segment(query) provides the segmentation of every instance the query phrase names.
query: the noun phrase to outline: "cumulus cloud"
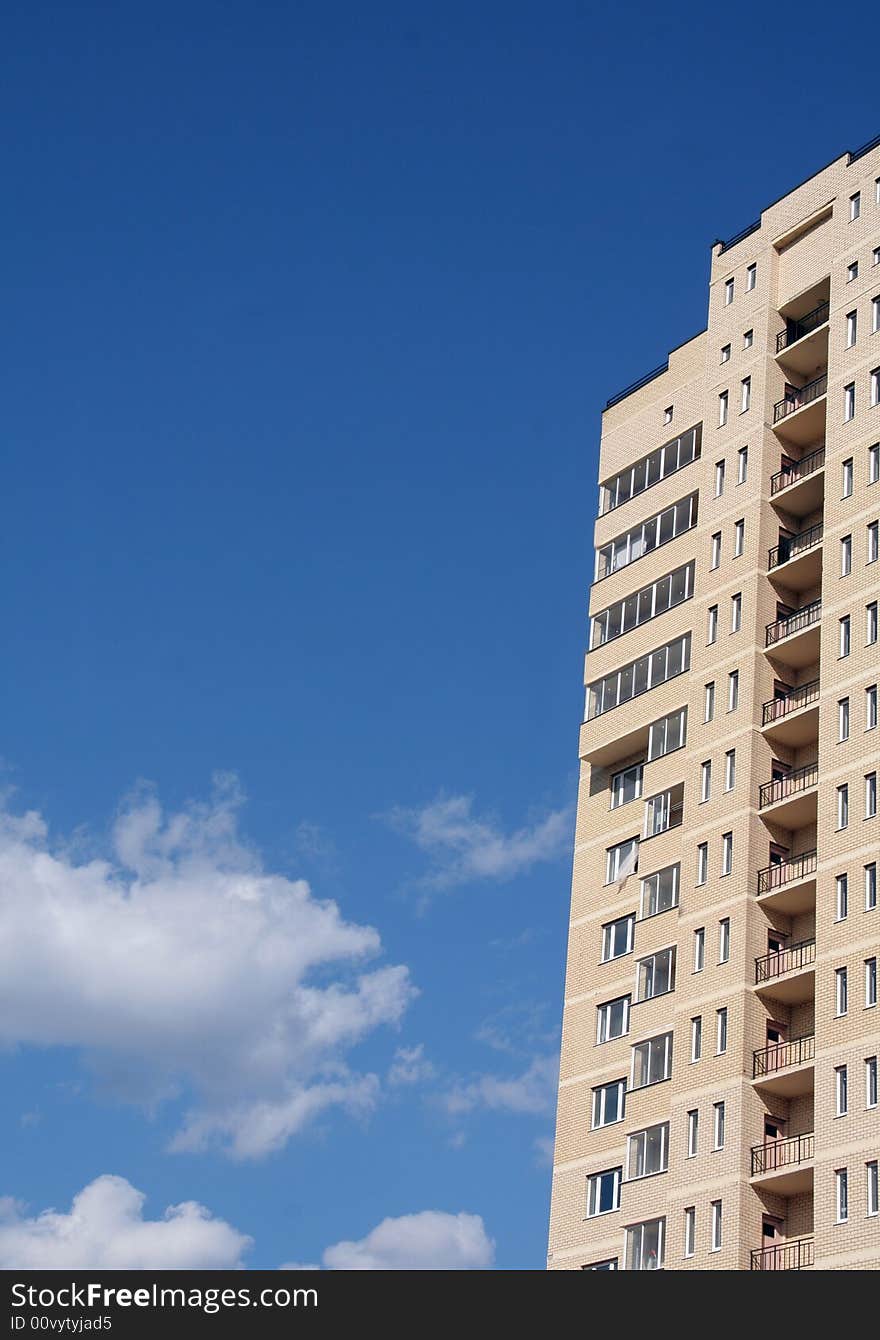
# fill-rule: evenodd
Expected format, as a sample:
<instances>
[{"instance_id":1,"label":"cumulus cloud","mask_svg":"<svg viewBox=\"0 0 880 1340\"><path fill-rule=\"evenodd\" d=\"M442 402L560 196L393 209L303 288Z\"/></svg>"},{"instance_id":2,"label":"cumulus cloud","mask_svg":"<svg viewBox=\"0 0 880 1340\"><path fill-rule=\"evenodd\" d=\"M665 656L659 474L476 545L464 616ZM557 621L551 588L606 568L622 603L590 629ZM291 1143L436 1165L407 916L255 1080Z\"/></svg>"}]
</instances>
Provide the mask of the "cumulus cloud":
<instances>
[{"instance_id":1,"label":"cumulus cloud","mask_svg":"<svg viewBox=\"0 0 880 1340\"><path fill-rule=\"evenodd\" d=\"M192 1151L216 1144L238 1157L254 1157L277 1149L320 1112L337 1105L362 1115L376 1102L378 1079L349 1071L346 1052L380 1026L397 1024L415 993L404 965L366 965L380 955L381 945L377 930L345 920L336 903L315 898L307 882L267 871L238 834L238 812L243 799L233 778L218 778L211 800L165 815L154 792L143 787L125 802L113 827L111 859L79 859L51 840L40 815L0 813L0 1045L69 1046L82 1052L106 1085L133 1102L154 1103L181 1093L189 1106L172 1148Z\"/></svg>"},{"instance_id":2,"label":"cumulus cloud","mask_svg":"<svg viewBox=\"0 0 880 1340\"><path fill-rule=\"evenodd\" d=\"M459 1082L442 1097L442 1104L450 1115L459 1116L480 1108L495 1111L504 1111L517 1114L536 1115L552 1110L555 1099L558 1074L558 1055L536 1057L524 1072L514 1078L488 1074L480 1076L468 1082Z\"/></svg>"},{"instance_id":3,"label":"cumulus cloud","mask_svg":"<svg viewBox=\"0 0 880 1340\"><path fill-rule=\"evenodd\" d=\"M392 1087L412 1086L432 1079L436 1072L433 1063L424 1056L424 1043L410 1048L397 1048L388 1073L388 1082Z\"/></svg>"},{"instance_id":4,"label":"cumulus cloud","mask_svg":"<svg viewBox=\"0 0 880 1340\"><path fill-rule=\"evenodd\" d=\"M195 1201L169 1206L160 1220L144 1219L143 1208L146 1197L121 1176L103 1175L84 1187L74 1198L69 1213L49 1209L30 1218L10 1199L0 1199L0 1269L37 1270L80 1269L225 1269L239 1267L251 1240Z\"/></svg>"},{"instance_id":5,"label":"cumulus cloud","mask_svg":"<svg viewBox=\"0 0 880 1340\"><path fill-rule=\"evenodd\" d=\"M385 1219L361 1240L340 1242L326 1249L322 1259L324 1268L334 1270L412 1270L423 1269L448 1270L489 1269L494 1264L495 1244L488 1236L481 1216L465 1213L454 1214L438 1211L423 1212ZM290 1264L283 1269L312 1269L316 1267Z\"/></svg>"},{"instance_id":6,"label":"cumulus cloud","mask_svg":"<svg viewBox=\"0 0 880 1340\"><path fill-rule=\"evenodd\" d=\"M430 869L419 883L426 889L442 890L477 880L507 880L542 862L553 861L566 854L571 840L572 812L570 807L551 812L537 822L505 835L491 818L474 816L472 796L441 796L421 809L394 808L386 817L393 827L407 836L430 858Z\"/></svg>"}]
</instances>

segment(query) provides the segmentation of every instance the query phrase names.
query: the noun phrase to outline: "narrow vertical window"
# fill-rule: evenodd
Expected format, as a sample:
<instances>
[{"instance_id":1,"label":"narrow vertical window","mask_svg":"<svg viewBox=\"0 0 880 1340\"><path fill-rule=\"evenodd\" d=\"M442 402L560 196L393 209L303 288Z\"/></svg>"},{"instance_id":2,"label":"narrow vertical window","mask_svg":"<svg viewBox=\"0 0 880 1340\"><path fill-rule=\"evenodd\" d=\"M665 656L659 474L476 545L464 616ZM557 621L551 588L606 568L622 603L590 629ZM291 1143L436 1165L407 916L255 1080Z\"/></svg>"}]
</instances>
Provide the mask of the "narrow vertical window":
<instances>
[{"instance_id":1,"label":"narrow vertical window","mask_svg":"<svg viewBox=\"0 0 880 1340\"><path fill-rule=\"evenodd\" d=\"M726 306L732 304L734 297L734 278L732 277L725 281L724 286L724 305Z\"/></svg>"},{"instance_id":2,"label":"narrow vertical window","mask_svg":"<svg viewBox=\"0 0 880 1340\"><path fill-rule=\"evenodd\" d=\"M728 711L731 712L737 709L738 703L739 677L739 670L734 670L729 673L728 680Z\"/></svg>"},{"instance_id":3,"label":"narrow vertical window","mask_svg":"<svg viewBox=\"0 0 880 1340\"><path fill-rule=\"evenodd\" d=\"M851 496L853 491L853 458L845 460L842 464L842 498L847 498Z\"/></svg>"},{"instance_id":4,"label":"narrow vertical window","mask_svg":"<svg viewBox=\"0 0 880 1340\"><path fill-rule=\"evenodd\" d=\"M845 318L846 340L845 347L850 348L856 343L857 335L857 311L853 310L847 314Z\"/></svg>"},{"instance_id":5,"label":"narrow vertical window","mask_svg":"<svg viewBox=\"0 0 880 1340\"><path fill-rule=\"evenodd\" d=\"M845 829L848 825L848 784L845 783L838 786L836 790L837 800L837 826L838 830Z\"/></svg>"},{"instance_id":6,"label":"narrow vertical window","mask_svg":"<svg viewBox=\"0 0 880 1340\"><path fill-rule=\"evenodd\" d=\"M734 531L734 557L742 556L744 549L745 525L745 519L741 519L735 522Z\"/></svg>"},{"instance_id":7,"label":"narrow vertical window","mask_svg":"<svg viewBox=\"0 0 880 1340\"><path fill-rule=\"evenodd\" d=\"M757 267L757 263L752 263L747 266L746 273L746 291L753 291L756 285Z\"/></svg>"},{"instance_id":8,"label":"narrow vertical window","mask_svg":"<svg viewBox=\"0 0 880 1340\"><path fill-rule=\"evenodd\" d=\"M698 1144L698 1110L690 1110L687 1114L687 1157L693 1157L697 1154Z\"/></svg>"},{"instance_id":9,"label":"narrow vertical window","mask_svg":"<svg viewBox=\"0 0 880 1340\"><path fill-rule=\"evenodd\" d=\"M878 1160L866 1161L866 1213L868 1217L878 1215Z\"/></svg>"},{"instance_id":10,"label":"narrow vertical window","mask_svg":"<svg viewBox=\"0 0 880 1340\"><path fill-rule=\"evenodd\" d=\"M840 576L844 577L850 574L852 566L852 535L846 535L840 539Z\"/></svg>"},{"instance_id":11,"label":"narrow vertical window","mask_svg":"<svg viewBox=\"0 0 880 1340\"><path fill-rule=\"evenodd\" d=\"M708 873L708 842L704 842L698 843L697 850L696 884L699 886L707 883Z\"/></svg>"},{"instance_id":12,"label":"narrow vertical window","mask_svg":"<svg viewBox=\"0 0 880 1340\"><path fill-rule=\"evenodd\" d=\"M716 1054L720 1055L726 1052L727 1048L728 1026L728 1011L727 1007L721 1007L716 1012Z\"/></svg>"},{"instance_id":13,"label":"narrow vertical window","mask_svg":"<svg viewBox=\"0 0 880 1340\"><path fill-rule=\"evenodd\" d=\"M866 530L866 563L869 564L876 562L880 553L880 522L874 520L867 525Z\"/></svg>"},{"instance_id":14,"label":"narrow vertical window","mask_svg":"<svg viewBox=\"0 0 880 1340\"><path fill-rule=\"evenodd\" d=\"M836 894L836 920L841 921L847 918L848 914L848 875L844 873L836 876L835 884Z\"/></svg>"},{"instance_id":15,"label":"narrow vertical window","mask_svg":"<svg viewBox=\"0 0 880 1340\"><path fill-rule=\"evenodd\" d=\"M869 685L865 691L865 731L877 728L877 685Z\"/></svg>"},{"instance_id":16,"label":"narrow vertical window","mask_svg":"<svg viewBox=\"0 0 880 1340\"><path fill-rule=\"evenodd\" d=\"M723 1148L725 1143L725 1101L720 1101L713 1104L714 1132L714 1149L719 1150Z\"/></svg>"},{"instance_id":17,"label":"narrow vertical window","mask_svg":"<svg viewBox=\"0 0 880 1340\"><path fill-rule=\"evenodd\" d=\"M866 607L866 645L871 645L877 642L878 634L878 602L872 601Z\"/></svg>"},{"instance_id":18,"label":"narrow vertical window","mask_svg":"<svg viewBox=\"0 0 880 1340\"><path fill-rule=\"evenodd\" d=\"M722 876L731 874L733 857L733 832L727 832L722 835L722 855L721 872Z\"/></svg>"},{"instance_id":19,"label":"narrow vertical window","mask_svg":"<svg viewBox=\"0 0 880 1340\"><path fill-rule=\"evenodd\" d=\"M877 1055L865 1058L865 1096L866 1108L871 1109L878 1107L878 1072Z\"/></svg>"},{"instance_id":20,"label":"narrow vertical window","mask_svg":"<svg viewBox=\"0 0 880 1340\"><path fill-rule=\"evenodd\" d=\"M844 742L849 738L850 730L850 710L849 697L838 700L838 742Z\"/></svg>"},{"instance_id":21,"label":"narrow vertical window","mask_svg":"<svg viewBox=\"0 0 880 1340\"><path fill-rule=\"evenodd\" d=\"M704 966L705 946L705 928L700 927L694 931L694 949L693 972L698 973L702 971Z\"/></svg>"},{"instance_id":22,"label":"narrow vertical window","mask_svg":"<svg viewBox=\"0 0 880 1340\"><path fill-rule=\"evenodd\" d=\"M835 1083L835 1115L839 1117L847 1115L848 1109L848 1078L847 1065L835 1067L834 1071Z\"/></svg>"},{"instance_id":23,"label":"narrow vertical window","mask_svg":"<svg viewBox=\"0 0 880 1340\"><path fill-rule=\"evenodd\" d=\"M708 612L707 625L707 646L715 642L717 638L718 622L718 605L709 606Z\"/></svg>"},{"instance_id":24,"label":"narrow vertical window","mask_svg":"<svg viewBox=\"0 0 880 1340\"><path fill-rule=\"evenodd\" d=\"M694 1063L701 1059L702 1043L702 1016L696 1016L691 1019L691 1062Z\"/></svg>"},{"instance_id":25,"label":"narrow vertical window","mask_svg":"<svg viewBox=\"0 0 880 1340\"><path fill-rule=\"evenodd\" d=\"M735 593L731 598L731 633L735 633L741 630L742 606L742 593Z\"/></svg>"},{"instance_id":26,"label":"narrow vertical window","mask_svg":"<svg viewBox=\"0 0 880 1340\"><path fill-rule=\"evenodd\" d=\"M861 196L859 191L849 197L849 217L850 221L854 221L860 217L861 207Z\"/></svg>"},{"instance_id":27,"label":"narrow vertical window","mask_svg":"<svg viewBox=\"0 0 880 1340\"><path fill-rule=\"evenodd\" d=\"M741 484L746 482L748 473L748 446L744 446L738 450L737 459L737 483Z\"/></svg>"},{"instance_id":28,"label":"narrow vertical window","mask_svg":"<svg viewBox=\"0 0 880 1340\"><path fill-rule=\"evenodd\" d=\"M714 570L719 567L721 558L721 532L713 534L711 538L711 547L710 570Z\"/></svg>"},{"instance_id":29,"label":"narrow vertical window","mask_svg":"<svg viewBox=\"0 0 880 1340\"><path fill-rule=\"evenodd\" d=\"M850 653L850 641L851 625L850 616L846 615L839 619L839 658L847 657Z\"/></svg>"},{"instance_id":30,"label":"narrow vertical window","mask_svg":"<svg viewBox=\"0 0 880 1340\"><path fill-rule=\"evenodd\" d=\"M877 866L876 862L870 862L864 866L865 911L872 911L877 909Z\"/></svg>"},{"instance_id":31,"label":"narrow vertical window","mask_svg":"<svg viewBox=\"0 0 880 1340\"><path fill-rule=\"evenodd\" d=\"M741 414L746 412L750 409L751 391L751 377L749 376L741 380Z\"/></svg>"},{"instance_id":32,"label":"narrow vertical window","mask_svg":"<svg viewBox=\"0 0 880 1340\"><path fill-rule=\"evenodd\" d=\"M730 955L730 917L724 917L719 922L719 964L723 964L729 961Z\"/></svg>"},{"instance_id":33,"label":"narrow vertical window","mask_svg":"<svg viewBox=\"0 0 880 1340\"><path fill-rule=\"evenodd\" d=\"M711 788L711 760L706 760L701 764L700 779L700 803L710 800Z\"/></svg>"},{"instance_id":34,"label":"narrow vertical window","mask_svg":"<svg viewBox=\"0 0 880 1340\"><path fill-rule=\"evenodd\" d=\"M848 1170L838 1168L835 1172L836 1218L837 1223L844 1223L848 1221Z\"/></svg>"},{"instance_id":35,"label":"narrow vertical window","mask_svg":"<svg viewBox=\"0 0 880 1340\"><path fill-rule=\"evenodd\" d=\"M874 1008L877 1004L877 959L875 955L865 960L864 966L865 970L865 1008Z\"/></svg>"},{"instance_id":36,"label":"narrow vertical window","mask_svg":"<svg viewBox=\"0 0 880 1340\"><path fill-rule=\"evenodd\" d=\"M726 390L719 394L719 414L718 421L719 427L726 425L728 421L729 399L729 392Z\"/></svg>"},{"instance_id":37,"label":"narrow vertical window","mask_svg":"<svg viewBox=\"0 0 880 1340\"><path fill-rule=\"evenodd\" d=\"M865 775L864 781L865 785L865 819L876 817L877 813L877 773L873 771Z\"/></svg>"},{"instance_id":38,"label":"narrow vertical window","mask_svg":"<svg viewBox=\"0 0 880 1340\"><path fill-rule=\"evenodd\" d=\"M730 791L734 789L736 781L736 753L735 748L725 752L725 783L724 787L725 791Z\"/></svg>"},{"instance_id":39,"label":"narrow vertical window","mask_svg":"<svg viewBox=\"0 0 880 1340\"><path fill-rule=\"evenodd\" d=\"M871 484L880 481L880 443L870 445L868 449L868 482Z\"/></svg>"},{"instance_id":40,"label":"narrow vertical window","mask_svg":"<svg viewBox=\"0 0 880 1340\"><path fill-rule=\"evenodd\" d=\"M715 478L715 497L719 497L723 495L726 471L726 462L723 460L716 462L714 480Z\"/></svg>"},{"instance_id":41,"label":"narrow vertical window","mask_svg":"<svg viewBox=\"0 0 880 1340\"><path fill-rule=\"evenodd\" d=\"M844 386L844 422L849 422L855 417L855 383L850 383Z\"/></svg>"},{"instance_id":42,"label":"narrow vertical window","mask_svg":"<svg viewBox=\"0 0 880 1340\"><path fill-rule=\"evenodd\" d=\"M685 1207L684 1214L684 1257L692 1257L695 1253L695 1237L696 1215L695 1207Z\"/></svg>"},{"instance_id":43,"label":"narrow vertical window","mask_svg":"<svg viewBox=\"0 0 880 1340\"><path fill-rule=\"evenodd\" d=\"M835 1012L837 1018L846 1015L848 1011L848 971L846 967L842 967L835 970Z\"/></svg>"},{"instance_id":44,"label":"narrow vertical window","mask_svg":"<svg viewBox=\"0 0 880 1340\"><path fill-rule=\"evenodd\" d=\"M712 1239L711 1250L714 1252L720 1251L722 1246L722 1202L720 1200L711 1202L711 1229Z\"/></svg>"},{"instance_id":45,"label":"narrow vertical window","mask_svg":"<svg viewBox=\"0 0 880 1340\"><path fill-rule=\"evenodd\" d=\"M713 681L705 685L704 690L704 722L708 723L714 718L715 695L715 685Z\"/></svg>"}]
</instances>

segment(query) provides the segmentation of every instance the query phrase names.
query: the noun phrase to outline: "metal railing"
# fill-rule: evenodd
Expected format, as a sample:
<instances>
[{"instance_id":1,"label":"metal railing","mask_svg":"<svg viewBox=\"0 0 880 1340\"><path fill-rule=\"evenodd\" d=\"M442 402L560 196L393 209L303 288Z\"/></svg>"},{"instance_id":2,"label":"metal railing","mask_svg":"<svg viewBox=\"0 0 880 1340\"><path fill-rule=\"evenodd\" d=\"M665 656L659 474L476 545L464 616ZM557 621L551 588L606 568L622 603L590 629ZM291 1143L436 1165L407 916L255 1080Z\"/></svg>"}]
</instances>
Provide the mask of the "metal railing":
<instances>
[{"instance_id":1,"label":"metal railing","mask_svg":"<svg viewBox=\"0 0 880 1340\"><path fill-rule=\"evenodd\" d=\"M827 374L823 374L801 388L797 388L774 406L774 424L819 398L825 394L827 389Z\"/></svg>"},{"instance_id":2,"label":"metal railing","mask_svg":"<svg viewBox=\"0 0 880 1340\"><path fill-rule=\"evenodd\" d=\"M818 783L818 761L792 771L783 777L777 778L761 785L759 793L759 810L804 790Z\"/></svg>"},{"instance_id":3,"label":"metal railing","mask_svg":"<svg viewBox=\"0 0 880 1340\"><path fill-rule=\"evenodd\" d=\"M820 681L817 679L806 684L795 687L785 697L775 698L763 704L762 709L762 725L765 726L783 718L789 714L811 704L819 698Z\"/></svg>"},{"instance_id":4,"label":"metal railing","mask_svg":"<svg viewBox=\"0 0 880 1340\"><path fill-rule=\"evenodd\" d=\"M765 632L765 646L770 647L792 634L802 630L821 620L822 601L818 599L787 616L767 625Z\"/></svg>"},{"instance_id":5,"label":"metal railing","mask_svg":"<svg viewBox=\"0 0 880 1340\"><path fill-rule=\"evenodd\" d=\"M757 890L758 896L771 892L785 885L813 874L817 868L817 849L800 854L786 861L771 865L758 871L758 879Z\"/></svg>"},{"instance_id":6,"label":"metal railing","mask_svg":"<svg viewBox=\"0 0 880 1340\"><path fill-rule=\"evenodd\" d=\"M753 1078L758 1078L774 1074L787 1068L813 1060L815 1055L815 1034L810 1034L785 1042L771 1044L762 1049L758 1049L753 1052Z\"/></svg>"},{"instance_id":7,"label":"metal railing","mask_svg":"<svg viewBox=\"0 0 880 1340\"><path fill-rule=\"evenodd\" d=\"M760 1247L751 1251L750 1270L797 1270L814 1265L815 1256L814 1239L804 1238L768 1247Z\"/></svg>"},{"instance_id":8,"label":"metal railing","mask_svg":"<svg viewBox=\"0 0 880 1340\"><path fill-rule=\"evenodd\" d=\"M801 459L782 469L771 477L771 496L792 484L810 475L825 466L825 447L822 446Z\"/></svg>"},{"instance_id":9,"label":"metal railing","mask_svg":"<svg viewBox=\"0 0 880 1340\"><path fill-rule=\"evenodd\" d=\"M755 980L757 984L769 981L790 971L807 966L815 962L816 947L815 939L811 938L785 947L780 950L755 959Z\"/></svg>"},{"instance_id":10,"label":"metal railing","mask_svg":"<svg viewBox=\"0 0 880 1340\"><path fill-rule=\"evenodd\" d=\"M779 353L828 321L830 306L826 299L816 307L799 319L788 322L785 330L777 334L776 352Z\"/></svg>"},{"instance_id":11,"label":"metal railing","mask_svg":"<svg viewBox=\"0 0 880 1340\"><path fill-rule=\"evenodd\" d=\"M820 522L799 533L781 539L778 545L768 551L768 569L772 570L787 562L802 553L822 543L824 531L824 525Z\"/></svg>"},{"instance_id":12,"label":"metal railing","mask_svg":"<svg viewBox=\"0 0 880 1340\"><path fill-rule=\"evenodd\" d=\"M814 1133L810 1132L770 1142L752 1147L751 1156L752 1176L764 1174L795 1166L814 1157Z\"/></svg>"}]
</instances>

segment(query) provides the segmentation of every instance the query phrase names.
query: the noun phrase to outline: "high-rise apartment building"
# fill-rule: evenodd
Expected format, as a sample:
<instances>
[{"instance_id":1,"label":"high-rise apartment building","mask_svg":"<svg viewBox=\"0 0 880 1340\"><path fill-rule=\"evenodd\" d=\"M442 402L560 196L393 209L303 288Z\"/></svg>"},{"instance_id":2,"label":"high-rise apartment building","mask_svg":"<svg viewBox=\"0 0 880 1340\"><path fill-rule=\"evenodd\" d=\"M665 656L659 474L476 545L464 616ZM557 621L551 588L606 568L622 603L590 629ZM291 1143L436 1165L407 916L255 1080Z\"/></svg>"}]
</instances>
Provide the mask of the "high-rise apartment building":
<instances>
[{"instance_id":1,"label":"high-rise apartment building","mask_svg":"<svg viewBox=\"0 0 880 1340\"><path fill-rule=\"evenodd\" d=\"M549 1253L551 1269L727 1269L880 1268L878 1057L880 675L880 138L843 156L765 210L755 225L712 249L708 328L669 354L668 363L610 401L604 413L575 847Z\"/></svg>"}]
</instances>

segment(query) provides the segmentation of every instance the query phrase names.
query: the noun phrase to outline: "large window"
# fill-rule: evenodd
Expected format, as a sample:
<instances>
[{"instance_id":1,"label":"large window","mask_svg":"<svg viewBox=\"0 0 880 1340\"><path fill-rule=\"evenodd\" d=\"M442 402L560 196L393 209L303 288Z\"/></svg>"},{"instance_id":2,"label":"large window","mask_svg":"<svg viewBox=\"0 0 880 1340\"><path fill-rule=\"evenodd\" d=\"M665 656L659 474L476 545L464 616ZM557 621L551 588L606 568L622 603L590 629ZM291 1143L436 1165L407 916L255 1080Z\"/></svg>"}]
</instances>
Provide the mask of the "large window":
<instances>
[{"instance_id":1,"label":"large window","mask_svg":"<svg viewBox=\"0 0 880 1340\"><path fill-rule=\"evenodd\" d=\"M695 526L697 522L697 493L693 493L666 508L599 548L596 555L596 580L599 581L634 562Z\"/></svg>"},{"instance_id":2,"label":"large window","mask_svg":"<svg viewBox=\"0 0 880 1340\"><path fill-rule=\"evenodd\" d=\"M593 1089L592 1122L593 1129L621 1122L625 1114L625 1105L626 1083L625 1079L619 1079Z\"/></svg>"},{"instance_id":3,"label":"large window","mask_svg":"<svg viewBox=\"0 0 880 1340\"><path fill-rule=\"evenodd\" d=\"M630 1270L658 1269L663 1267L665 1247L665 1216L630 1226L626 1229L626 1268Z\"/></svg>"},{"instance_id":4,"label":"large window","mask_svg":"<svg viewBox=\"0 0 880 1340\"><path fill-rule=\"evenodd\" d=\"M627 1146L627 1177L629 1181L667 1171L668 1167L669 1122L656 1125L634 1133L629 1136Z\"/></svg>"},{"instance_id":5,"label":"large window","mask_svg":"<svg viewBox=\"0 0 880 1340\"><path fill-rule=\"evenodd\" d=\"M619 1209L622 1168L618 1167L588 1177L588 1216L593 1217Z\"/></svg>"},{"instance_id":6,"label":"large window","mask_svg":"<svg viewBox=\"0 0 880 1340\"><path fill-rule=\"evenodd\" d=\"M687 723L687 708L683 707L651 724L649 728L648 761L651 761L683 747L686 741Z\"/></svg>"},{"instance_id":7,"label":"large window","mask_svg":"<svg viewBox=\"0 0 880 1340\"><path fill-rule=\"evenodd\" d=\"M589 717L594 718L652 689L674 677L689 670L691 634L686 633L591 684L589 690Z\"/></svg>"},{"instance_id":8,"label":"large window","mask_svg":"<svg viewBox=\"0 0 880 1340\"><path fill-rule=\"evenodd\" d=\"M673 1049L673 1032L669 1032L636 1045L632 1049L633 1058L632 1065L632 1089L644 1087L660 1082L669 1078L671 1074Z\"/></svg>"},{"instance_id":9,"label":"large window","mask_svg":"<svg viewBox=\"0 0 880 1340\"><path fill-rule=\"evenodd\" d=\"M631 914L603 925L602 952L602 963L627 955L632 950L635 915Z\"/></svg>"},{"instance_id":10,"label":"large window","mask_svg":"<svg viewBox=\"0 0 880 1340\"><path fill-rule=\"evenodd\" d=\"M638 975L637 980L638 988L637 1001L644 1001L674 990L676 953L674 945L656 952L638 962Z\"/></svg>"},{"instance_id":11,"label":"large window","mask_svg":"<svg viewBox=\"0 0 880 1340\"><path fill-rule=\"evenodd\" d=\"M601 487L601 512L605 513L619 506L700 457L702 424L698 425L653 451L605 482Z\"/></svg>"},{"instance_id":12,"label":"large window","mask_svg":"<svg viewBox=\"0 0 880 1340\"><path fill-rule=\"evenodd\" d=\"M637 763L612 775L610 790L611 794L611 803L610 808L615 809L640 798L642 789L642 779L643 767L642 763Z\"/></svg>"},{"instance_id":13,"label":"large window","mask_svg":"<svg viewBox=\"0 0 880 1340\"><path fill-rule=\"evenodd\" d=\"M675 827L680 826L683 821L683 802L684 784L680 783L670 789L649 798L645 801L644 837L651 837Z\"/></svg>"},{"instance_id":14,"label":"large window","mask_svg":"<svg viewBox=\"0 0 880 1340\"><path fill-rule=\"evenodd\" d=\"M646 876L641 882L641 901L640 918L646 918L671 909L678 905L679 897L679 880L680 864L676 863Z\"/></svg>"},{"instance_id":15,"label":"large window","mask_svg":"<svg viewBox=\"0 0 880 1340\"><path fill-rule=\"evenodd\" d=\"M630 996L627 995L604 1003L597 1008L597 1044L625 1035L629 1029Z\"/></svg>"},{"instance_id":16,"label":"large window","mask_svg":"<svg viewBox=\"0 0 880 1340\"><path fill-rule=\"evenodd\" d=\"M637 836L616 845L606 850L606 885L621 879L638 869L638 856L639 840Z\"/></svg>"},{"instance_id":17,"label":"large window","mask_svg":"<svg viewBox=\"0 0 880 1340\"><path fill-rule=\"evenodd\" d=\"M692 597L694 589L694 561L676 569L607 608L593 617L590 644L593 650L683 603Z\"/></svg>"}]
</instances>

